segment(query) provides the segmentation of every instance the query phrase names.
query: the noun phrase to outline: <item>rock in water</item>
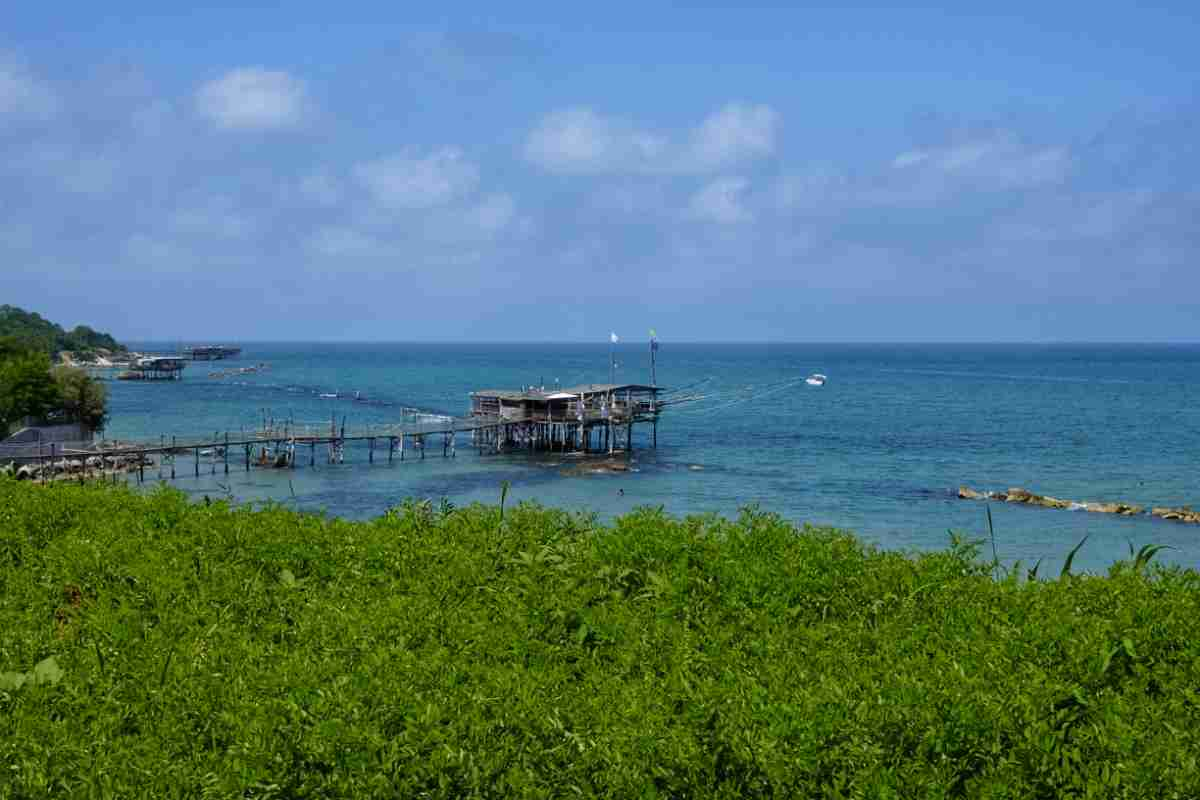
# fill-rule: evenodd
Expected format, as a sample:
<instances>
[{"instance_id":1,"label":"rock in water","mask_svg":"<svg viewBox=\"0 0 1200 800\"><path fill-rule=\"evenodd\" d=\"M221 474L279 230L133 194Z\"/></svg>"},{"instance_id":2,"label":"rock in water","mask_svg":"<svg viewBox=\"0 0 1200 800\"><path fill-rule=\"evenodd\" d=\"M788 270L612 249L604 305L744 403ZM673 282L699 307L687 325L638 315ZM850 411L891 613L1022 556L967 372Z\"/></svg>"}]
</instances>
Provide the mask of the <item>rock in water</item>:
<instances>
[{"instance_id":1,"label":"rock in water","mask_svg":"<svg viewBox=\"0 0 1200 800\"><path fill-rule=\"evenodd\" d=\"M1123 515L1129 516L1143 513L1143 508L1139 506L1120 503L1084 503L1083 506L1086 511L1097 513L1103 513Z\"/></svg>"},{"instance_id":2,"label":"rock in water","mask_svg":"<svg viewBox=\"0 0 1200 800\"><path fill-rule=\"evenodd\" d=\"M1178 508L1166 507L1156 507L1151 510L1152 515L1168 521L1176 521L1196 524L1200 524L1200 512L1194 511L1188 506Z\"/></svg>"}]
</instances>

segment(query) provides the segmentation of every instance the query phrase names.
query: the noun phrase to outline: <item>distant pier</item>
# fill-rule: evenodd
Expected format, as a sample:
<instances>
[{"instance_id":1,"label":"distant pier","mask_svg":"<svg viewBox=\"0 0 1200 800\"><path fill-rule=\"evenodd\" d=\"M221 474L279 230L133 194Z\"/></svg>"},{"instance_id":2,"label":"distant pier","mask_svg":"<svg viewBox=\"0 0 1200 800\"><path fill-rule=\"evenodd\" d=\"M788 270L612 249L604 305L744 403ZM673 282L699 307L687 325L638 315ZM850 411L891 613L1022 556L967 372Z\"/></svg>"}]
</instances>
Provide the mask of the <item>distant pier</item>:
<instances>
[{"instance_id":1,"label":"distant pier","mask_svg":"<svg viewBox=\"0 0 1200 800\"><path fill-rule=\"evenodd\" d=\"M183 348L183 354L194 361L221 360L238 356L243 350L239 347L233 347L221 345L203 345Z\"/></svg>"}]
</instances>

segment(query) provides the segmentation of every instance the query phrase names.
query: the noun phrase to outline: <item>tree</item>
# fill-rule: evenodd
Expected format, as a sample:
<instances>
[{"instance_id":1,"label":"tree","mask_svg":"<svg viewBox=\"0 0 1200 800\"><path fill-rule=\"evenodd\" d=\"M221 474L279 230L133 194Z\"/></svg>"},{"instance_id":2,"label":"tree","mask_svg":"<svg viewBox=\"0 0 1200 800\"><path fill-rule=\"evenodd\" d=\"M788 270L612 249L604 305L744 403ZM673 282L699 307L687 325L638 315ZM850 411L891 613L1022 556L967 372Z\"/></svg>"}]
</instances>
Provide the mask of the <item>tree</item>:
<instances>
[{"instance_id":1,"label":"tree","mask_svg":"<svg viewBox=\"0 0 1200 800\"><path fill-rule=\"evenodd\" d=\"M57 390L60 408L67 422L79 422L92 431L103 430L108 418L107 405L107 392L105 386L80 369L71 367L55 367L50 373Z\"/></svg>"},{"instance_id":2,"label":"tree","mask_svg":"<svg viewBox=\"0 0 1200 800\"><path fill-rule=\"evenodd\" d=\"M58 386L51 376L49 357L43 353L27 353L12 355L0 359L0 429L7 432L11 426L28 417L43 419L50 412L59 407L61 399Z\"/></svg>"}]
</instances>

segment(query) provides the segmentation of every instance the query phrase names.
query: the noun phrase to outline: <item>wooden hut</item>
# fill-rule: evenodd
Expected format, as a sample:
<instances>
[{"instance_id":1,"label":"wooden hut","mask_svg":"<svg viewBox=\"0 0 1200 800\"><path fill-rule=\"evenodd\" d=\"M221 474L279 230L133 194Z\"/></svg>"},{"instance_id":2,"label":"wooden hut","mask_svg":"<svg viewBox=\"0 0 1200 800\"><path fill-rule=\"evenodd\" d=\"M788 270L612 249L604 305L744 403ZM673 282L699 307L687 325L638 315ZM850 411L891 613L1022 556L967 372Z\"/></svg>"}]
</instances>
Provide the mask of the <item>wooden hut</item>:
<instances>
[{"instance_id":1,"label":"wooden hut","mask_svg":"<svg viewBox=\"0 0 1200 800\"><path fill-rule=\"evenodd\" d=\"M470 418L477 423L494 421L493 425L478 426L475 431L475 444L482 450L526 449L547 451L628 452L632 450L634 427L637 423L650 424L653 443L656 447L660 387L640 384L586 384L567 388L526 387L519 391L503 390L482 390L471 393Z\"/></svg>"}]
</instances>

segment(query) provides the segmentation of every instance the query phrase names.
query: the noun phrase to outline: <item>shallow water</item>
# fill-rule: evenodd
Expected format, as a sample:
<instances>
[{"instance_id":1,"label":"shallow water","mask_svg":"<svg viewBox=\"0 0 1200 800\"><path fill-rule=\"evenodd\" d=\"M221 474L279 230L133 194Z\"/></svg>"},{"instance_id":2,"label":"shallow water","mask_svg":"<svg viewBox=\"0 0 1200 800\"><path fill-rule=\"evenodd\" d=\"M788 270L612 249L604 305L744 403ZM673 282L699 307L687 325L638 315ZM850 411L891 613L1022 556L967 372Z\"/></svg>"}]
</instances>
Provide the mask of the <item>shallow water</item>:
<instances>
[{"instance_id":1,"label":"shallow water","mask_svg":"<svg viewBox=\"0 0 1200 800\"><path fill-rule=\"evenodd\" d=\"M277 499L299 508L355 518L374 517L407 496L496 502L501 481L511 481L510 498L594 511L605 518L649 503L677 513L715 512L730 515L749 502L797 521L848 527L867 540L892 549L944 547L951 529L979 537L986 531L984 504L959 500L952 493L960 483L991 490L1017 486L1071 500L1118 500L1147 505L1200 502L1200 346L667 345L658 352L658 383L672 388L693 385L707 400L668 409L659 425L658 450L649 449L648 431L638 433L633 474L565 475L568 458L519 454L478 457L463 436L452 461L431 444L426 459L386 464L386 450L369 466L365 447L348 446L344 465L309 467L303 448L294 471L232 469L229 479L207 458L196 480L191 459L179 458L175 486L196 496L231 494L239 500ZM472 389L608 381L608 345L252 344L236 360L192 363L182 381L159 383L110 382L112 420L107 437L148 440L257 427L264 416L328 426L331 415L349 427L398 420L407 410L462 415ZM992 504L998 549L1005 560L1045 558L1044 570L1054 570L1074 543L1091 534L1075 564L1098 571L1147 541L1172 546L1160 559L1200 568L1200 526L1086 513ZM649 382L649 358L645 346L621 345L616 352L618 382ZM270 366L265 372L220 379L208 373L262 363ZM824 388L806 386L801 379L813 371L830 376ZM368 403L349 398L357 390Z\"/></svg>"}]
</instances>

